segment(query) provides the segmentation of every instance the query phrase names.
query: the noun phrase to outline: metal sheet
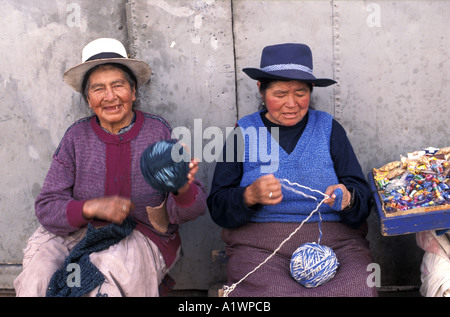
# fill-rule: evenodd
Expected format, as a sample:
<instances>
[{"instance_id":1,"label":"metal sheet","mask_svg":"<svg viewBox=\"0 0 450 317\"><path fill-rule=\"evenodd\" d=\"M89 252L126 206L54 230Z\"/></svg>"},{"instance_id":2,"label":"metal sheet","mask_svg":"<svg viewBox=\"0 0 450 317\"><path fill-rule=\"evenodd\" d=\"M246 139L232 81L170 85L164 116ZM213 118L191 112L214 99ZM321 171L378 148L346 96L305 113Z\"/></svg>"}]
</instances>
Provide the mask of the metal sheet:
<instances>
[{"instance_id":1,"label":"metal sheet","mask_svg":"<svg viewBox=\"0 0 450 317\"><path fill-rule=\"evenodd\" d=\"M176 136L190 148L193 155L201 161L198 177L209 189L215 161L209 154L209 138L217 138L217 144L221 144L225 141L226 127L234 127L236 120L235 81L231 5L231 1L130 1L128 6L129 28L132 50L137 58L145 60L151 65L153 73L152 82L142 90L142 108L148 112L155 113L167 119L175 130L180 128L186 133ZM182 225L180 230L184 254L181 260L170 273L175 280L177 289L208 289L211 284L225 279L224 267L211 261L211 251L224 246L220 238L220 229L215 225L208 214L193 222ZM214 133L210 137L208 131Z\"/></svg>"},{"instance_id":2,"label":"metal sheet","mask_svg":"<svg viewBox=\"0 0 450 317\"><path fill-rule=\"evenodd\" d=\"M365 173L388 162L399 159L400 155L432 146L437 147L449 146L450 118L449 108L450 92L447 88L450 83L449 71L450 41L446 27L450 5L449 1L380 1L376 2L356 1L336 1L334 6L335 34L335 51L336 77L339 82L336 92L336 116L346 128Z\"/></svg>"}]
</instances>

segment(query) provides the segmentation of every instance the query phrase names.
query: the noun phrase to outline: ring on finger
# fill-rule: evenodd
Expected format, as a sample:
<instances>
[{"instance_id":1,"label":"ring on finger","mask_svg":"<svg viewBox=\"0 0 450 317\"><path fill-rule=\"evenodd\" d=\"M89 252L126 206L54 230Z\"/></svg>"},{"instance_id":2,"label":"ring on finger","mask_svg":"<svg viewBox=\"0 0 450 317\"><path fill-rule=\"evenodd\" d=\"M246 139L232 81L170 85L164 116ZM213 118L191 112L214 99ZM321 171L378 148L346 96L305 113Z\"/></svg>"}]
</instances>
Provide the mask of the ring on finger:
<instances>
[{"instance_id":1,"label":"ring on finger","mask_svg":"<svg viewBox=\"0 0 450 317\"><path fill-rule=\"evenodd\" d=\"M126 208L126 204L123 204L122 208L125 213L127 206Z\"/></svg>"},{"instance_id":2,"label":"ring on finger","mask_svg":"<svg viewBox=\"0 0 450 317\"><path fill-rule=\"evenodd\" d=\"M270 198L268 199L271 199L273 194L273 192L270 192L268 197Z\"/></svg>"}]
</instances>

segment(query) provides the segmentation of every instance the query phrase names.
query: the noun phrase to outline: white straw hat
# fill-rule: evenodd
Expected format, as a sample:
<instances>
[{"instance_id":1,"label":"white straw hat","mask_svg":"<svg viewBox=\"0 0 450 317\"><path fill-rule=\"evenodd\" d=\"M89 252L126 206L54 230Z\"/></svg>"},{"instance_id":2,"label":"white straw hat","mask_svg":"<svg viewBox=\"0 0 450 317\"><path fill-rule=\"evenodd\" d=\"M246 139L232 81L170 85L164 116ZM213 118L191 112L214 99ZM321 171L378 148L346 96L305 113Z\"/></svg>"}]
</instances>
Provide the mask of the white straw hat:
<instances>
[{"instance_id":1,"label":"white straw hat","mask_svg":"<svg viewBox=\"0 0 450 317\"><path fill-rule=\"evenodd\" d=\"M82 93L82 86L85 75L90 69L98 65L110 63L115 63L123 65L129 68L135 76L137 80L137 86L140 86L150 80L151 74L151 68L146 62L134 59L129 59L125 47L120 41L110 38L100 38L91 42L85 46L82 52L82 63L66 71L63 77L65 82L79 92Z\"/></svg>"}]
</instances>

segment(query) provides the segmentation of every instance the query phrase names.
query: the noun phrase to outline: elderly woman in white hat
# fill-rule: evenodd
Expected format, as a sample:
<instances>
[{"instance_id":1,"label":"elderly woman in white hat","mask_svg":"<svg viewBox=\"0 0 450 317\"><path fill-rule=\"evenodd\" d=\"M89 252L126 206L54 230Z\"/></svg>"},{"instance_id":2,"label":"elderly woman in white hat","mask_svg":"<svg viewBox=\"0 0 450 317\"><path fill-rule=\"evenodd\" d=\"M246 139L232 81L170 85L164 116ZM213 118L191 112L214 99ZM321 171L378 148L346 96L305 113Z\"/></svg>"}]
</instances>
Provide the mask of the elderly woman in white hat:
<instances>
[{"instance_id":1,"label":"elderly woman in white hat","mask_svg":"<svg viewBox=\"0 0 450 317\"><path fill-rule=\"evenodd\" d=\"M29 240L24 253L23 270L14 283L17 296L160 296L159 286L170 269L179 258L180 240L178 225L195 219L206 212L206 195L203 185L194 177L199 167L195 161L191 161L187 182L174 193L163 194L155 190L145 181L140 169L140 159L143 152L150 144L171 138L171 127L162 117L137 110L134 106L138 87L150 80L151 69L145 62L128 58L124 47L118 40L103 38L89 43L82 51L82 63L64 73L64 81L83 95L94 114L90 117L78 120L66 132L54 154L52 163L40 193L35 202L36 215L41 225ZM170 285L171 280L165 278L163 285Z\"/></svg>"},{"instance_id":2,"label":"elderly woman in white hat","mask_svg":"<svg viewBox=\"0 0 450 317\"><path fill-rule=\"evenodd\" d=\"M310 103L313 87L325 87L334 84L334 80L314 77L311 49L305 44L288 43L265 47L262 53L260 68L247 68L242 71L256 81L262 100L262 109L239 120L237 131L232 137L254 136L250 131L259 131L255 138L247 137L241 142L233 142L234 159L229 155L230 149L225 144L223 161L217 163L208 200L208 206L213 220L223 228L222 238L227 243L229 296L376 296L376 289L369 287L366 282L368 276L367 267L372 261L365 236L366 230L365 221L371 210L369 189L356 156L342 126L327 113L311 109ZM330 247L335 253L340 264L334 277L326 283L314 288L305 288L290 276L289 270L291 256L298 247L306 243L316 242L321 234L321 244ZM281 243L305 221L304 225L276 252ZM264 171L269 165L277 167L270 173ZM274 252L275 256L253 271ZM304 187L323 192L326 196L320 195ZM318 212L311 214L323 199ZM267 157L275 158L276 162L268 162ZM236 144L244 144L242 148ZM299 190L306 195L299 194Z\"/></svg>"}]
</instances>

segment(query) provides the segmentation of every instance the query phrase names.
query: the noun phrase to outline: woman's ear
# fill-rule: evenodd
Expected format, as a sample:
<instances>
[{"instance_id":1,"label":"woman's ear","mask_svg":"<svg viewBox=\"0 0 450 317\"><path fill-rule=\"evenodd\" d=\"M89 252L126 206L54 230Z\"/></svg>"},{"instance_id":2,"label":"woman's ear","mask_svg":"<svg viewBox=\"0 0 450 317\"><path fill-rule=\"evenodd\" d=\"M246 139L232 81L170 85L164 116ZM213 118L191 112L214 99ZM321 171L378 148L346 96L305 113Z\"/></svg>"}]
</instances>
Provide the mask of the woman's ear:
<instances>
[{"instance_id":1,"label":"woman's ear","mask_svg":"<svg viewBox=\"0 0 450 317\"><path fill-rule=\"evenodd\" d=\"M92 109L89 98L88 94L85 98L86 103L87 101L88 107Z\"/></svg>"},{"instance_id":2,"label":"woman's ear","mask_svg":"<svg viewBox=\"0 0 450 317\"><path fill-rule=\"evenodd\" d=\"M263 92L261 90L261 83L259 80L257 83L258 90L262 99L264 98Z\"/></svg>"},{"instance_id":3,"label":"woman's ear","mask_svg":"<svg viewBox=\"0 0 450 317\"><path fill-rule=\"evenodd\" d=\"M132 100L133 102L136 101L136 84L132 89Z\"/></svg>"}]
</instances>

